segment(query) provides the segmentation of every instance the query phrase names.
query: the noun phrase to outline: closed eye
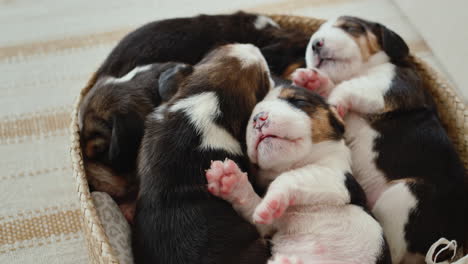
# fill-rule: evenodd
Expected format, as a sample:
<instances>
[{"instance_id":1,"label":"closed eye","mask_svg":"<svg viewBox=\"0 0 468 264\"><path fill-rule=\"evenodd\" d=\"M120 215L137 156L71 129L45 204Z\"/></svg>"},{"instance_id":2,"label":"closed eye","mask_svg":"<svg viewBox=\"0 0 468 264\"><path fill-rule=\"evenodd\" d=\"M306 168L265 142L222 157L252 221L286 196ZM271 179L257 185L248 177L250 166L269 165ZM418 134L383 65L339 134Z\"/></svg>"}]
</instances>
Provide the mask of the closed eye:
<instances>
[{"instance_id":1,"label":"closed eye","mask_svg":"<svg viewBox=\"0 0 468 264\"><path fill-rule=\"evenodd\" d=\"M347 24L341 26L341 28L345 31L351 34L357 34L364 33L365 31L365 30L362 26L358 25L345 25Z\"/></svg>"},{"instance_id":2,"label":"closed eye","mask_svg":"<svg viewBox=\"0 0 468 264\"><path fill-rule=\"evenodd\" d=\"M299 108L302 107L309 106L310 104L310 102L304 99L300 98L288 98L287 101L293 105Z\"/></svg>"}]
</instances>

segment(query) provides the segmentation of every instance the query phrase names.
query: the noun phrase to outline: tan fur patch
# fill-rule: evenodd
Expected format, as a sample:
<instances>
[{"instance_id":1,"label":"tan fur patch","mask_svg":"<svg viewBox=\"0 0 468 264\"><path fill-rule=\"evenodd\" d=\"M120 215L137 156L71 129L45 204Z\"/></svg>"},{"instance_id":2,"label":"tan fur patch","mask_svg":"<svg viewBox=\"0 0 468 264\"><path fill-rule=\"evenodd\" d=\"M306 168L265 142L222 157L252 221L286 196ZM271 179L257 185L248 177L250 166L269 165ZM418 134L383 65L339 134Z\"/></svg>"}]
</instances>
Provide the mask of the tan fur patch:
<instances>
[{"instance_id":1,"label":"tan fur patch","mask_svg":"<svg viewBox=\"0 0 468 264\"><path fill-rule=\"evenodd\" d=\"M351 34L352 33L347 33L356 43L360 49L361 55L364 61L366 61L373 55L381 50L377 37L366 27L364 27L365 31L361 33ZM355 26L360 24L356 22L348 20L343 17L336 22L334 26L338 27L351 26Z\"/></svg>"},{"instance_id":2,"label":"tan fur patch","mask_svg":"<svg viewBox=\"0 0 468 264\"><path fill-rule=\"evenodd\" d=\"M281 77L286 79L291 80L291 75L295 70L299 68L304 67L304 63L300 62L295 62L297 63L290 64L283 72L281 76Z\"/></svg>"},{"instance_id":3,"label":"tan fur patch","mask_svg":"<svg viewBox=\"0 0 468 264\"><path fill-rule=\"evenodd\" d=\"M286 98L293 97L295 93L293 89L283 88L280 93L279 96L279 98Z\"/></svg>"},{"instance_id":4,"label":"tan fur patch","mask_svg":"<svg viewBox=\"0 0 468 264\"><path fill-rule=\"evenodd\" d=\"M91 162L86 162L85 168L87 177L92 186L97 190L107 193L113 197L121 197L126 195L129 188L128 183L124 178L119 175L114 174L109 168L97 163Z\"/></svg>"},{"instance_id":5,"label":"tan fur patch","mask_svg":"<svg viewBox=\"0 0 468 264\"><path fill-rule=\"evenodd\" d=\"M312 139L314 143L316 143L324 141L333 140L333 136L334 132L333 128L330 123L329 114L329 110L326 109L322 107L318 107L311 117L312 123Z\"/></svg>"}]
</instances>

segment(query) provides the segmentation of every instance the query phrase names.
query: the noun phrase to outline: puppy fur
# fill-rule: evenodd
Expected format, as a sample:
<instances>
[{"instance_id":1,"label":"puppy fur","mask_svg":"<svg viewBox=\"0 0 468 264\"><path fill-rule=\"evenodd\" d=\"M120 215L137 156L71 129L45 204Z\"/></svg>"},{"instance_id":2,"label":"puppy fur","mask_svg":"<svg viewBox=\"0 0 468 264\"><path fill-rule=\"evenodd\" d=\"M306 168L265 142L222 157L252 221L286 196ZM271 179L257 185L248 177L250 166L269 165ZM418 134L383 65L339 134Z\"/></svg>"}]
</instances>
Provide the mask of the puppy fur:
<instances>
[{"instance_id":1,"label":"puppy fur","mask_svg":"<svg viewBox=\"0 0 468 264\"><path fill-rule=\"evenodd\" d=\"M365 194L351 174L350 153L344 142L344 125L336 112L329 107L322 97L305 89L293 86L283 86L273 90L254 109L247 128L247 147L250 160L259 167L257 182L268 189L263 199L257 195L245 176L232 161L214 162L206 173L210 192L232 203L235 209L248 220L253 221L264 234L275 230L272 240L272 249L273 259L268 263L391 263L382 229L375 219L365 210Z\"/></svg>"},{"instance_id":2,"label":"puppy fur","mask_svg":"<svg viewBox=\"0 0 468 264\"><path fill-rule=\"evenodd\" d=\"M127 35L114 49L98 71L98 75L122 76L132 69L138 66L156 62L177 61L192 64L198 63L207 52L220 45L231 43L250 43L260 48L273 74L280 75L293 63L300 63L304 61L303 54L308 42L309 36L301 32L292 32L281 28L271 19L265 16L241 12L228 15L202 15L194 17L170 19L153 22L143 26Z\"/></svg>"},{"instance_id":3,"label":"puppy fur","mask_svg":"<svg viewBox=\"0 0 468 264\"><path fill-rule=\"evenodd\" d=\"M148 116L139 159L138 168L140 180L140 190L135 219L133 246L136 263L265 263L269 255L269 249L261 239L255 227L237 215L229 203L211 195L206 188L205 169L209 167L210 161L228 158L234 160L245 170L248 164L243 139L250 114L256 103L264 97L271 87L272 83L266 62L258 49L251 44L230 44L218 48L208 54L201 62L194 66L193 73L182 81L175 96L167 103L163 104Z\"/></svg>"},{"instance_id":4,"label":"puppy fur","mask_svg":"<svg viewBox=\"0 0 468 264\"><path fill-rule=\"evenodd\" d=\"M136 191L136 180L135 173L138 147L143 134L145 116L152 111L154 107L167 100L175 93L177 88L176 84L180 78L189 73L192 68L185 64L169 62L171 63L158 63L137 67L125 75L119 78L108 76L101 77L84 98L79 111L80 138L84 158L86 173L92 190L105 191L119 201L126 199L128 195L135 197Z\"/></svg>"},{"instance_id":5,"label":"puppy fur","mask_svg":"<svg viewBox=\"0 0 468 264\"><path fill-rule=\"evenodd\" d=\"M337 107L341 115L345 116L346 130L345 138L352 151L353 173L367 195L370 208L383 227L390 247L393 263L399 263L406 260L412 263L424 263L424 257L429 247L441 237L456 241L461 248L467 239L468 205L467 190L464 184L465 170L451 142L441 124L434 103L414 66L408 61L409 51L403 39L394 32L380 24L353 17L341 17L327 22L311 37L306 53L307 69L301 69L292 74L294 82L309 89L315 90L328 97L328 102Z\"/></svg>"},{"instance_id":6,"label":"puppy fur","mask_svg":"<svg viewBox=\"0 0 468 264\"><path fill-rule=\"evenodd\" d=\"M159 96L170 98L171 94L163 94L168 91L173 93L178 89L171 89L179 81L179 77L186 75L186 67L177 67L163 75L159 82L166 84L166 91L159 90L160 94L153 92L158 90L158 75L171 65L153 67L150 71L147 65L176 61L195 64L210 50L224 43L252 43L262 48L262 52L266 57L272 71L279 74L292 69L289 64L301 65L304 60L303 53L308 42L308 36L300 32L289 32L281 28L268 17L240 12L235 14L214 16L202 15L197 17L172 19L153 22L141 27L127 35L112 51L97 72L95 76L98 81L85 97L80 107L82 148L87 172L92 189L107 192L120 200L128 193L135 193L134 188L128 188L128 182L135 182L135 160L143 132L145 116L162 101ZM150 78L138 76L152 75Z\"/></svg>"}]
</instances>

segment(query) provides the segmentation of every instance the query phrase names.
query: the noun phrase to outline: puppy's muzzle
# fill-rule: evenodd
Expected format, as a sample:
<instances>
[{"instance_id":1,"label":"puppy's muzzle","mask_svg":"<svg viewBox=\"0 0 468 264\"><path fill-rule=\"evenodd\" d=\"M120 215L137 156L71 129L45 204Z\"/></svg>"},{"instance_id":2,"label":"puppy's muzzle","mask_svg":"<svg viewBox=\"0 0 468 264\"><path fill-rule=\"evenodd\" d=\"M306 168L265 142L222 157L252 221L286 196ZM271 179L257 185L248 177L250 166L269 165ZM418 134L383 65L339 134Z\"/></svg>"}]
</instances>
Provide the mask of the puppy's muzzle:
<instances>
[{"instance_id":1,"label":"puppy's muzzle","mask_svg":"<svg viewBox=\"0 0 468 264\"><path fill-rule=\"evenodd\" d=\"M319 54L320 52L320 51L324 45L325 44L323 39L315 39L312 44L312 49L314 53Z\"/></svg>"}]
</instances>

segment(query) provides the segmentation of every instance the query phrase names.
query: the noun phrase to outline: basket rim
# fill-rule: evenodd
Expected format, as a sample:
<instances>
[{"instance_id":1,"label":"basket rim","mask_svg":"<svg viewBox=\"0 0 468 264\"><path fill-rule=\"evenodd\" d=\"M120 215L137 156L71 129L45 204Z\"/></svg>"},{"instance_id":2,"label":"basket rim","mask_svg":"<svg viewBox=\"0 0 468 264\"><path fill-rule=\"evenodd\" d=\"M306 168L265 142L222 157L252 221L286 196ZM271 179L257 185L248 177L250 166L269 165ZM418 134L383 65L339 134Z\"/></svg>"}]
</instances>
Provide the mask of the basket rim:
<instances>
[{"instance_id":1,"label":"basket rim","mask_svg":"<svg viewBox=\"0 0 468 264\"><path fill-rule=\"evenodd\" d=\"M79 107L84 97L87 93L97 81L96 71L76 99L72 113L72 119L70 127L71 139L71 146L70 151L73 168L73 173L75 180L82 216L82 223L86 240L89 245L89 251L93 248L98 257L90 252L90 260L97 263L119 263L114 251L110 244L97 213L90 191L84 168L83 157L81 151L78 118ZM455 123L457 134L455 144L462 144L465 150L461 154L459 148L458 150L463 159L466 168L468 164L468 151L468 111L464 103L459 97L456 90L442 75L421 59L411 53L411 58L419 68L422 71L428 76L432 76L433 86L441 87L437 92L445 96L441 99L442 105L447 105L448 109L448 114ZM301 24L305 25L309 23L319 25L326 20L311 17L291 15L271 14L265 14L282 26L289 24ZM450 106L450 102L456 102L457 107ZM459 132L467 134L464 138L459 136ZM93 256L100 259L91 259ZM453 141L453 134L450 136Z\"/></svg>"}]
</instances>

